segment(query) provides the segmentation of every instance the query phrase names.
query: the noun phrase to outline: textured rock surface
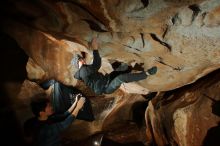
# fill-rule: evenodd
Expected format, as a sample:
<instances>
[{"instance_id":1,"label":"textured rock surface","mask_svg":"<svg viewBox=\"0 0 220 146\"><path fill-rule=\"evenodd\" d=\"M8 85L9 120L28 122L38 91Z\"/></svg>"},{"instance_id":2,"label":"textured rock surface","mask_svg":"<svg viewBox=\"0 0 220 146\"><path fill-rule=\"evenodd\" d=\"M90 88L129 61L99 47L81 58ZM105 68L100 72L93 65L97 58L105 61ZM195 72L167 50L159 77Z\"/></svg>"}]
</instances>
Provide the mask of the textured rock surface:
<instances>
[{"instance_id":1,"label":"textured rock surface","mask_svg":"<svg viewBox=\"0 0 220 146\"><path fill-rule=\"evenodd\" d=\"M72 77L76 70L70 63L73 55L77 53L83 53L88 63L92 62L92 50L88 47L92 37L97 36L100 44L100 54L102 58L102 66L100 70L103 73L110 73L113 69L112 64L115 62L124 62L138 70L146 70L155 64L158 68L158 73L141 81L122 85L114 94L92 98L92 102L96 117L96 121L92 123L87 123L80 121L76 121L67 133L68 138L82 139L103 130L108 131L107 138L113 140L124 143L126 140L146 142L146 139L141 137L146 134L142 131L143 126L137 128L132 115L134 105L139 102L147 103L147 101L140 95L155 91L162 92L155 99L150 102L146 113L147 135L148 142L163 145L167 144L188 146L189 145L201 145L208 129L217 125L218 117L212 114L212 101L206 98L205 94L218 100L218 84L217 75L200 81L190 86L188 85L211 72L218 69L220 65L220 0L140 0L136 1L132 0L59 0L40 0L36 1L22 0L17 1L11 0L2 2L0 11L1 25L2 30L16 40L18 44L25 52L29 57L26 67L27 73L27 80L19 88L20 92L15 101L20 104L15 104L18 111L18 116L22 121L31 114L27 109L29 98L31 95L42 91L36 83L28 81L29 80L37 82L50 78L54 78L65 84L74 86L84 91L87 96L95 96L83 83L77 81ZM121 134L126 136L125 131L116 131L127 124L132 127L131 135L124 138L118 138ZM140 133L140 137L134 137L136 133ZM80 136L75 134L80 132ZM163 91L165 95L161 95Z\"/></svg>"},{"instance_id":2,"label":"textured rock surface","mask_svg":"<svg viewBox=\"0 0 220 146\"><path fill-rule=\"evenodd\" d=\"M220 119L219 114L220 116L219 93L219 88L220 82L219 78L220 71L215 71L206 77L201 79L195 83L187 86L183 88L174 90L171 92L167 92L163 95L159 96L155 98L150 102L146 111L147 137L154 143L158 145L176 145L185 146L212 145L215 141L215 145L219 145L219 140L215 139L219 133L219 130L216 130L215 133L210 134L210 129L213 128L219 129L218 123Z\"/></svg>"},{"instance_id":3,"label":"textured rock surface","mask_svg":"<svg viewBox=\"0 0 220 146\"><path fill-rule=\"evenodd\" d=\"M193 82L203 76L219 67L219 41L220 36L219 17L219 7L220 3L218 0L206 1L167 1L163 0L147 1L122 1L118 0L110 1L86 1L82 0L74 1L69 0L56 2L44 1L38 1L34 6L34 3L24 1L16 3L10 7L15 8L13 13L19 13L18 22L4 20L7 28L9 28L7 32L16 39L19 44L32 59L36 64L44 70L44 77L42 74L32 75L36 72L34 68L29 66L29 77L36 79L49 78L54 77L68 84L76 85L76 80L71 76L75 69L70 66L70 60L74 53L84 52L88 62L90 62L92 58L91 50L87 49L88 43L94 35L98 37L101 46L100 53L103 59L102 71L106 73L112 70L110 63L114 61L126 62L130 65L135 65L135 63L142 63L145 70L154 65L159 66L158 74L138 83L134 83L137 87L136 91L130 90L133 92L146 94L149 90L154 91L164 91L174 89ZM19 22L29 24L27 27ZM36 9L27 9L32 6ZM128 91L130 86L125 85Z\"/></svg>"}]
</instances>

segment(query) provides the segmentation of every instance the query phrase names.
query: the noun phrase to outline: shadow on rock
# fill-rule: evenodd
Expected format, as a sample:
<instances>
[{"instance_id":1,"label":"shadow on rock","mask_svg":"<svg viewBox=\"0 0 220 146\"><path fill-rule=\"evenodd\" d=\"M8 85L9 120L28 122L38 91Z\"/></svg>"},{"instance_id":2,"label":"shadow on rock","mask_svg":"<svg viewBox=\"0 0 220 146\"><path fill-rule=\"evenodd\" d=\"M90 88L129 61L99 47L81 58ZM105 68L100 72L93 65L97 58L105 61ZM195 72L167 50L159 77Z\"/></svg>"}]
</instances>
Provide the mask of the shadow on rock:
<instances>
[{"instance_id":1,"label":"shadow on rock","mask_svg":"<svg viewBox=\"0 0 220 146\"><path fill-rule=\"evenodd\" d=\"M210 128L207 133L206 137L205 137L203 142L203 146L219 146L220 144L219 135L220 137L220 123L219 121L218 126Z\"/></svg>"}]
</instances>

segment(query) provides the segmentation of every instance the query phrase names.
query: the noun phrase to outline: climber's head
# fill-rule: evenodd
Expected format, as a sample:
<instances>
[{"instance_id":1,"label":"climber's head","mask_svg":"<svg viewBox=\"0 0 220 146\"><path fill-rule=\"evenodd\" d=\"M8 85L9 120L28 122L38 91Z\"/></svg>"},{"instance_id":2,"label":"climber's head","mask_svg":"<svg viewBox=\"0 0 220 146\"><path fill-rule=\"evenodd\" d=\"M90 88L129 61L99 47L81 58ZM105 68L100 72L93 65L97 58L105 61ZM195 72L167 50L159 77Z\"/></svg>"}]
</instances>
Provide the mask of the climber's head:
<instances>
[{"instance_id":1,"label":"climber's head","mask_svg":"<svg viewBox=\"0 0 220 146\"><path fill-rule=\"evenodd\" d=\"M81 55L77 54L73 57L73 58L71 62L71 64L73 64L76 68L80 68L82 65L86 63L85 60Z\"/></svg>"}]
</instances>

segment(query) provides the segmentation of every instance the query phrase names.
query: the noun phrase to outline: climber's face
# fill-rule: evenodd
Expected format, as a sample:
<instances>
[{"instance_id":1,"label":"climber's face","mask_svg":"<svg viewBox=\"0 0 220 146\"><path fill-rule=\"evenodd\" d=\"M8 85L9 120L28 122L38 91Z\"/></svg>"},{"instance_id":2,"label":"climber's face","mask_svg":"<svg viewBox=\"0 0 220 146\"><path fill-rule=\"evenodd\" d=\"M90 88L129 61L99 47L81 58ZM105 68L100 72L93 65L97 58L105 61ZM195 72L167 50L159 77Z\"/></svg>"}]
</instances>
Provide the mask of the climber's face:
<instances>
[{"instance_id":1,"label":"climber's face","mask_svg":"<svg viewBox=\"0 0 220 146\"><path fill-rule=\"evenodd\" d=\"M82 68L80 67L84 64L86 64L85 59L80 59L79 58L78 63L79 68Z\"/></svg>"},{"instance_id":2,"label":"climber's face","mask_svg":"<svg viewBox=\"0 0 220 146\"><path fill-rule=\"evenodd\" d=\"M48 103L45 109L45 112L47 115L48 116L52 115L54 112L53 113L53 108L51 104L52 103Z\"/></svg>"}]
</instances>

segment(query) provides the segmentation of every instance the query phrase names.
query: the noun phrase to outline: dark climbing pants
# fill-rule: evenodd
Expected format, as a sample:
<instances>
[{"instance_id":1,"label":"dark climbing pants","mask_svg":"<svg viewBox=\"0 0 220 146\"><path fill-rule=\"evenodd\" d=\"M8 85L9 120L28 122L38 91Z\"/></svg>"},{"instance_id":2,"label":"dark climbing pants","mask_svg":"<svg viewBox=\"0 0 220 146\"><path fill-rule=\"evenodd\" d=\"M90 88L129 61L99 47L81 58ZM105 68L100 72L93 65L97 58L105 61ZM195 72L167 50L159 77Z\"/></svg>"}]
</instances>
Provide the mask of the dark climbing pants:
<instances>
[{"instance_id":1,"label":"dark climbing pants","mask_svg":"<svg viewBox=\"0 0 220 146\"><path fill-rule=\"evenodd\" d=\"M147 78L147 76L145 72L144 71L139 73L127 73L116 75L120 72L115 72L115 71L110 74L109 73L110 79L110 80L106 86L105 89L105 93L108 94L112 93L119 88L122 83L126 83L136 81L142 80Z\"/></svg>"}]
</instances>

